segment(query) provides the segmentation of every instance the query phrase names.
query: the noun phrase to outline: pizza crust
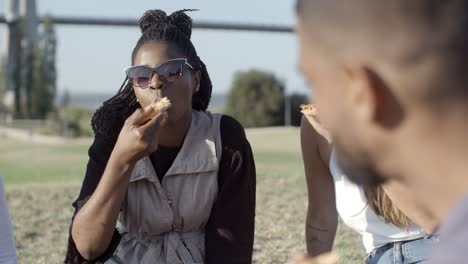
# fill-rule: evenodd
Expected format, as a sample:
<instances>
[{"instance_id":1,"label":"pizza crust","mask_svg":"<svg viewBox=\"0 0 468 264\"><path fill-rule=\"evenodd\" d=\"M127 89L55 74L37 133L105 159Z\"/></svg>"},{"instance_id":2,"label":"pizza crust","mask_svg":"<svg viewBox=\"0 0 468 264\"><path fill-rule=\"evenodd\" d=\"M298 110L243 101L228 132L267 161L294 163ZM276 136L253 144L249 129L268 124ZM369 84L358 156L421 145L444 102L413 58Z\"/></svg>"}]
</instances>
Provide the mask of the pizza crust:
<instances>
[{"instance_id":1,"label":"pizza crust","mask_svg":"<svg viewBox=\"0 0 468 264\"><path fill-rule=\"evenodd\" d=\"M314 116L317 115L317 109L314 105L310 104L304 105L306 104L302 104L301 106L300 104L301 112L305 115L310 115Z\"/></svg>"},{"instance_id":2,"label":"pizza crust","mask_svg":"<svg viewBox=\"0 0 468 264\"><path fill-rule=\"evenodd\" d=\"M156 115L169 109L172 105L168 98L167 97L163 97L158 99L154 102L151 104L151 107L156 114Z\"/></svg>"},{"instance_id":3,"label":"pizza crust","mask_svg":"<svg viewBox=\"0 0 468 264\"><path fill-rule=\"evenodd\" d=\"M164 126L166 122L168 117L167 110L172 107L172 105L169 99L166 98L168 97L158 98L155 102L154 101L151 105L151 109L152 107L153 111L151 115L151 119L153 119L161 113L163 113L163 118L161 122L161 126Z\"/></svg>"}]
</instances>

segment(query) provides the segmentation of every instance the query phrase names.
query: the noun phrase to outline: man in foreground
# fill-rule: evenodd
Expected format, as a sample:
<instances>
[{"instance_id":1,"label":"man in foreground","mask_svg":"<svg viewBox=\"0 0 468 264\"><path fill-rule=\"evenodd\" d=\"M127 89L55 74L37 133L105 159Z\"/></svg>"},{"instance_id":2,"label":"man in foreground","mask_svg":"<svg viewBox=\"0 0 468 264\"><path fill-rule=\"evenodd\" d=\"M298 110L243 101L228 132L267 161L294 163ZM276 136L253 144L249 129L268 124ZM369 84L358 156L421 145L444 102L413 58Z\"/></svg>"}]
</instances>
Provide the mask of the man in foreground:
<instances>
[{"instance_id":1,"label":"man in foreground","mask_svg":"<svg viewBox=\"0 0 468 264\"><path fill-rule=\"evenodd\" d=\"M389 181L394 181L413 191L414 196L421 206L443 223L441 230L441 244L433 251L432 263L463 263L468 255L468 245L463 241L468 235L468 222L462 222L468 215L468 166L466 162L468 155L468 124L466 120L468 107L468 0L411 0L376 1L372 0L297 0L297 30L300 48L299 65L306 79L314 85L314 95L323 123L331 132L341 167L347 172L352 180L363 185L371 186Z\"/></svg>"}]
</instances>

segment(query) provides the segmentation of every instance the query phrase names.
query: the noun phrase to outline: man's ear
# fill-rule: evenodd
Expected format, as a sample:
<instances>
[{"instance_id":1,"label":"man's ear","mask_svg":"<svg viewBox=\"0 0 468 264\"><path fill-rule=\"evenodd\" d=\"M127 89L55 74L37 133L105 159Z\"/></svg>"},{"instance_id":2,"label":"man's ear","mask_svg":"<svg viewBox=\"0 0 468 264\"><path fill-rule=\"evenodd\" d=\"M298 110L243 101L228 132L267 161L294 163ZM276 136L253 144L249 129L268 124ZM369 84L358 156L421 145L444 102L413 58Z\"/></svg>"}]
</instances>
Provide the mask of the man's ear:
<instances>
[{"instance_id":1,"label":"man's ear","mask_svg":"<svg viewBox=\"0 0 468 264\"><path fill-rule=\"evenodd\" d=\"M356 110L357 118L363 121L375 123L382 127L391 128L397 126L403 118L403 110L401 105L394 93L378 72L368 67L361 65L355 65L353 66L347 66L345 70L346 76L349 86L345 91L349 100L348 102L352 108Z\"/></svg>"},{"instance_id":2,"label":"man's ear","mask_svg":"<svg viewBox=\"0 0 468 264\"><path fill-rule=\"evenodd\" d=\"M348 86L345 91L349 105L353 109L354 109L358 119L369 122L373 122L377 121L379 114L379 109L382 97L381 92L382 87L380 87L381 83L377 81L378 79L372 71L363 65L347 65L345 68L345 75L347 79Z\"/></svg>"}]
</instances>

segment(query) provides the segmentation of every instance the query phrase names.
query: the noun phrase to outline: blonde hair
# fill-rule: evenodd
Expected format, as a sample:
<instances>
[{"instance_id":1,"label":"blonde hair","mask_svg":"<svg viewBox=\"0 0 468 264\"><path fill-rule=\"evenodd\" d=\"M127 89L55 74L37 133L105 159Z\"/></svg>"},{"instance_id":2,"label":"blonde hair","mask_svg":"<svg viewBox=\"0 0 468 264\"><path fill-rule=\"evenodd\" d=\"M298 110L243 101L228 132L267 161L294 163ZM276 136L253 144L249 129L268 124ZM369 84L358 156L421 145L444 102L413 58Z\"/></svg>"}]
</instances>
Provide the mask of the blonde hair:
<instances>
[{"instance_id":1,"label":"blonde hair","mask_svg":"<svg viewBox=\"0 0 468 264\"><path fill-rule=\"evenodd\" d=\"M374 210L376 214L382 217L386 223L390 223L398 227L403 228L408 228L410 224L410 219L399 209L395 206L389 196L385 192L381 185L375 187L365 187L364 192L367 199L368 204L370 208Z\"/></svg>"}]
</instances>

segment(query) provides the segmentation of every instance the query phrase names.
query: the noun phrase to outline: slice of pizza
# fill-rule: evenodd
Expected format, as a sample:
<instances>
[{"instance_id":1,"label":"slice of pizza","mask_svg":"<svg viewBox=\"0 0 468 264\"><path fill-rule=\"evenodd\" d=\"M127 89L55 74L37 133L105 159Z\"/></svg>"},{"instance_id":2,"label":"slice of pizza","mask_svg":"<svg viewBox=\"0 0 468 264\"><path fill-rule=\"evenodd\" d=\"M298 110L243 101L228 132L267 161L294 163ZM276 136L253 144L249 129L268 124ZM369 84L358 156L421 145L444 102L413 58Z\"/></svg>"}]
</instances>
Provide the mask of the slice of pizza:
<instances>
[{"instance_id":1,"label":"slice of pizza","mask_svg":"<svg viewBox=\"0 0 468 264\"><path fill-rule=\"evenodd\" d=\"M167 97L165 97L161 98L156 99L156 101L151 104L151 109L152 107L153 111L151 114L151 119L153 119L161 113L163 113L163 118L161 122L161 126L163 126L166 124L168 117L167 110L172 107L172 105L170 101Z\"/></svg>"},{"instance_id":2,"label":"slice of pizza","mask_svg":"<svg viewBox=\"0 0 468 264\"><path fill-rule=\"evenodd\" d=\"M304 105L306 104L302 104L301 106L300 104L301 111L304 115L308 115L315 116L317 115L317 109L314 105L310 104Z\"/></svg>"},{"instance_id":3,"label":"slice of pizza","mask_svg":"<svg viewBox=\"0 0 468 264\"><path fill-rule=\"evenodd\" d=\"M169 109L172 105L169 99L166 98L168 97L158 98L155 102L154 101L151 105L152 108L154 112L154 116Z\"/></svg>"}]
</instances>

